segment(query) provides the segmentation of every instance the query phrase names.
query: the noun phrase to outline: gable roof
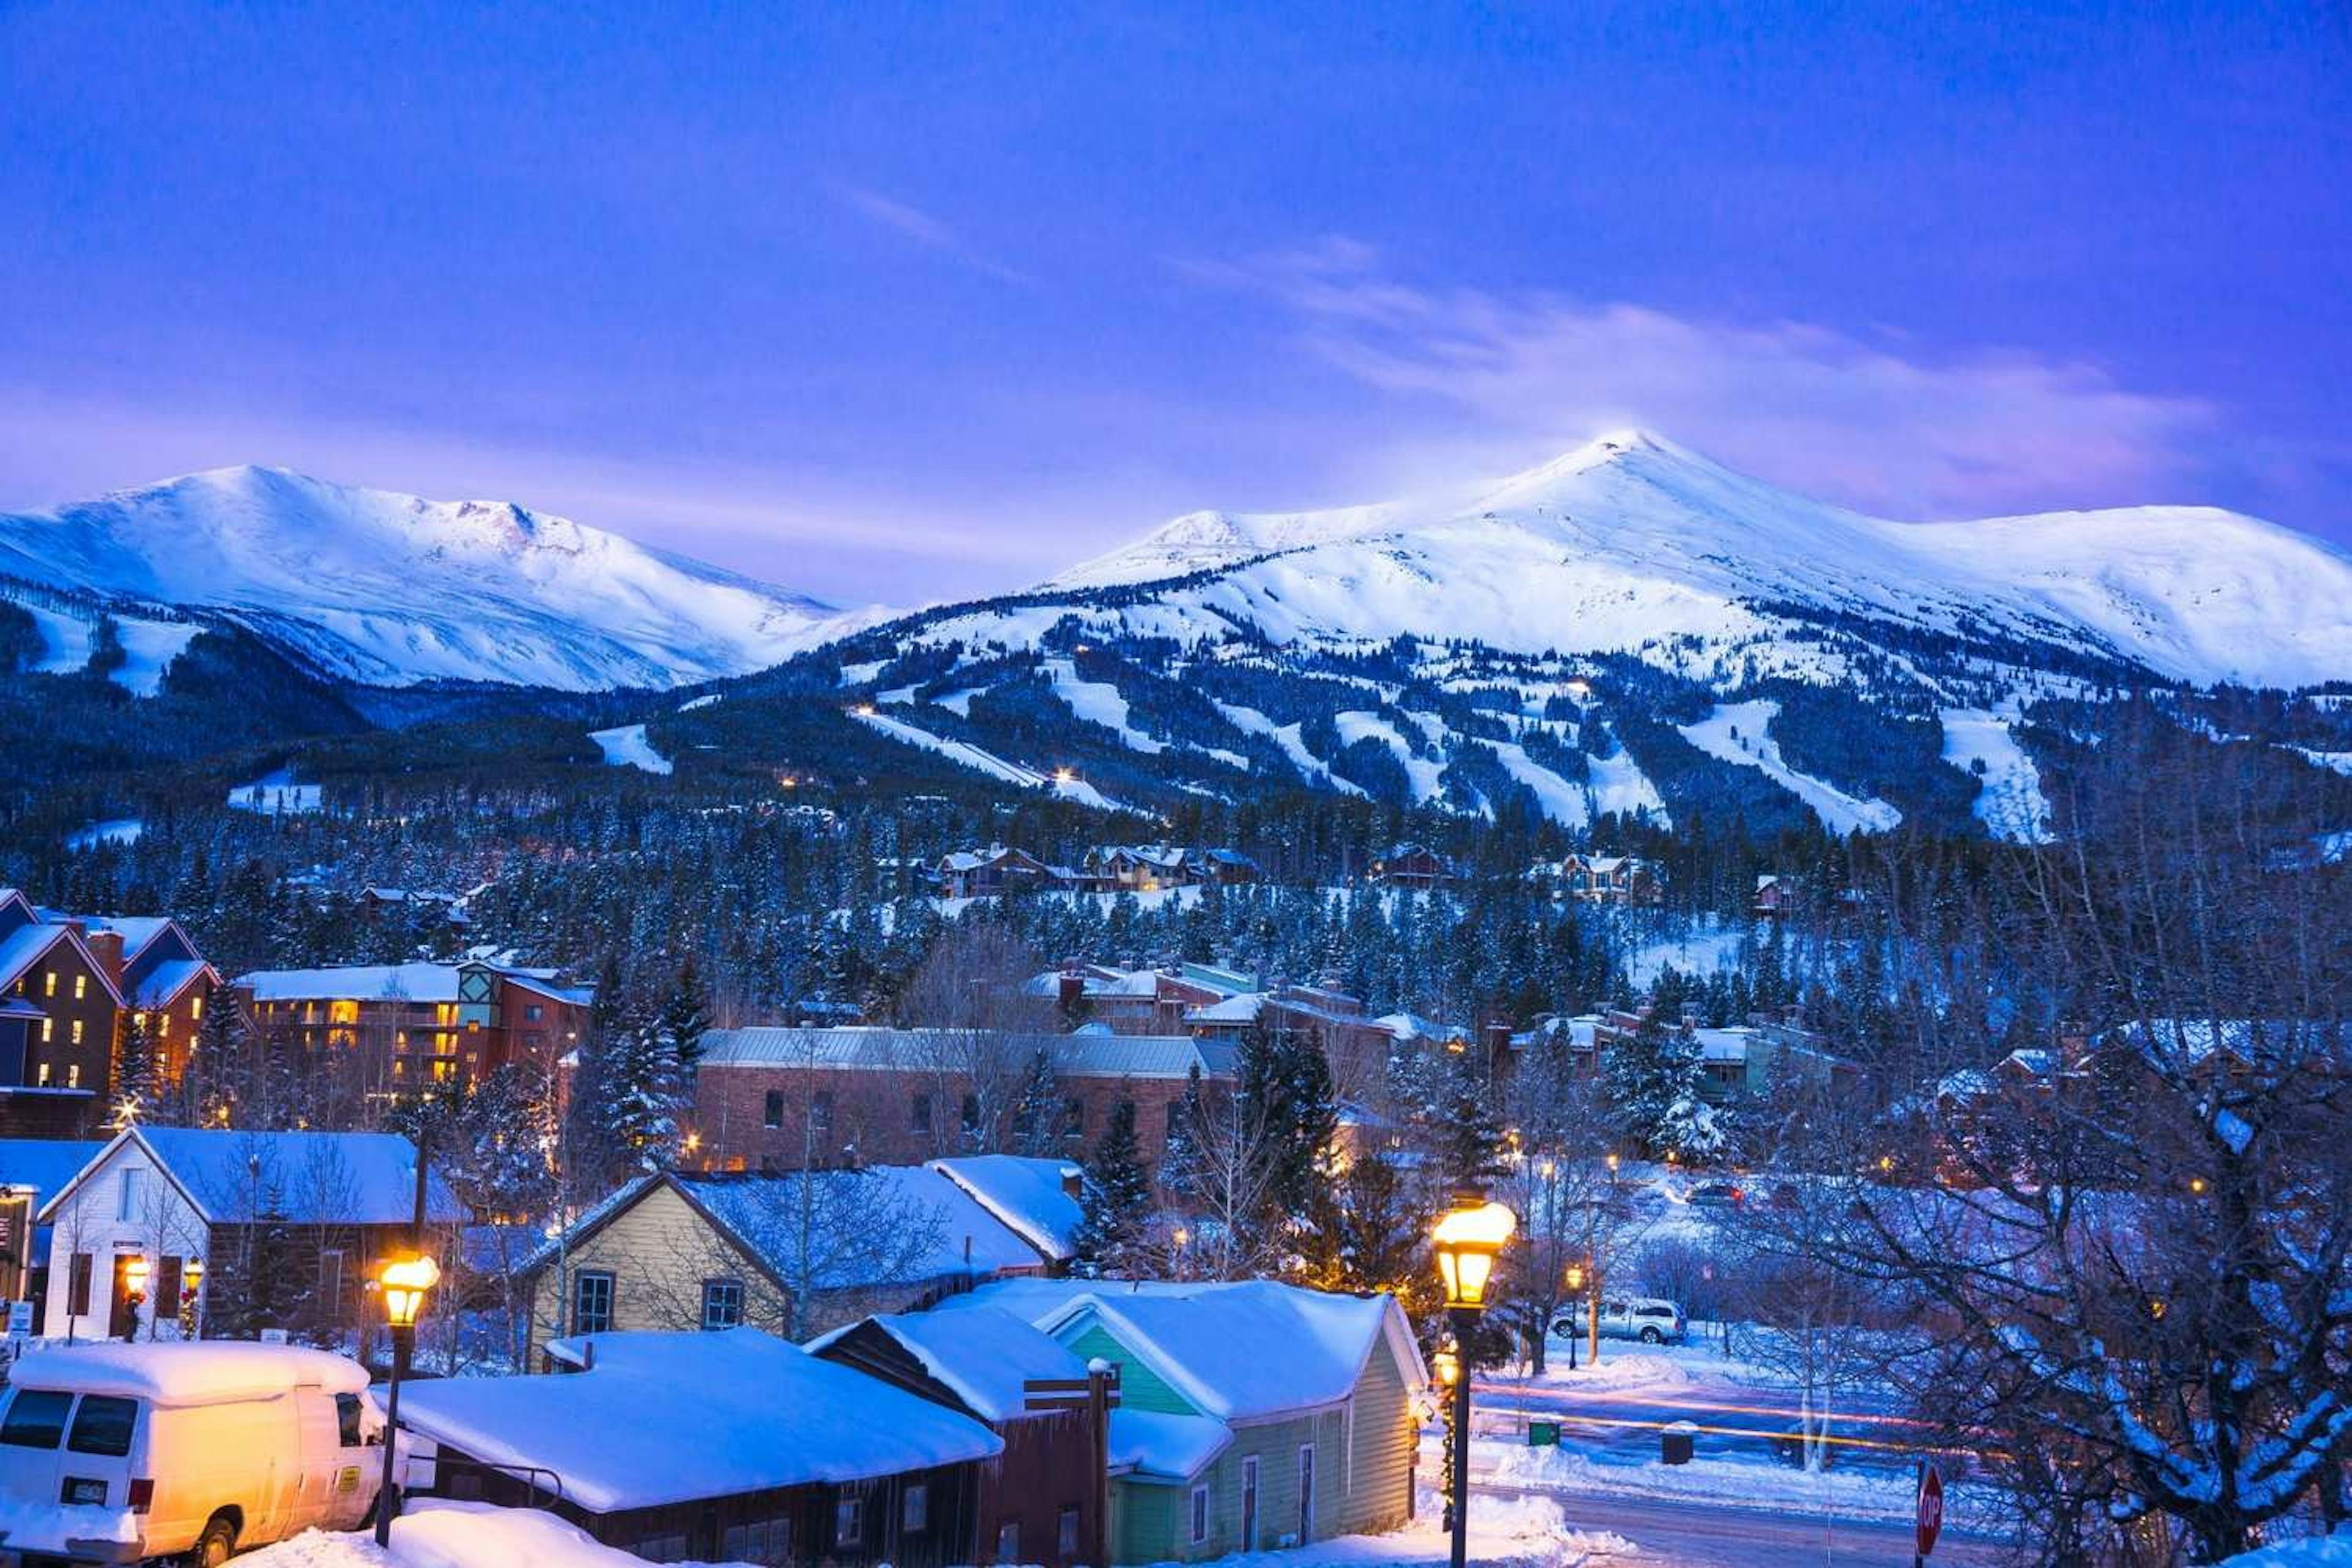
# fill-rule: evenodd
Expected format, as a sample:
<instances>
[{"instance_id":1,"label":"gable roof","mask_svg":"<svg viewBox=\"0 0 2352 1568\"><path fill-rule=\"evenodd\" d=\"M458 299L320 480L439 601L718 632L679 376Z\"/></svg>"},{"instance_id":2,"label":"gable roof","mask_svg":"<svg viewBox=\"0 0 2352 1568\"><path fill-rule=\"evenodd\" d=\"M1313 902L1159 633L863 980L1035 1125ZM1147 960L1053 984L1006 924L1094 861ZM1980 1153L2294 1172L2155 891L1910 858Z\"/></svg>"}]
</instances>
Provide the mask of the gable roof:
<instances>
[{"instance_id":1,"label":"gable roof","mask_svg":"<svg viewBox=\"0 0 2352 1568\"><path fill-rule=\"evenodd\" d=\"M265 1216L299 1223L404 1225L413 1217L416 1174L415 1145L395 1133L281 1131L131 1126L110 1140L40 1210L43 1222L127 1145L137 1144L205 1223L246 1224ZM431 1223L463 1223L470 1215L436 1172L428 1172L426 1215Z\"/></svg>"},{"instance_id":2,"label":"gable roof","mask_svg":"<svg viewBox=\"0 0 2352 1568\"><path fill-rule=\"evenodd\" d=\"M1393 1298L1339 1296L1272 1281L1213 1283L1017 1280L989 1285L941 1304L940 1312L993 1307L1021 1314L1065 1343L1093 1321L1202 1413L1230 1422L1269 1420L1339 1403L1350 1396L1372 1354L1384 1345L1397 1357L1409 1387L1425 1380L1409 1327Z\"/></svg>"},{"instance_id":3,"label":"gable roof","mask_svg":"<svg viewBox=\"0 0 2352 1568\"><path fill-rule=\"evenodd\" d=\"M104 963L100 963L79 931L70 926L43 923L37 919L34 922L17 926L0 938L0 989L12 984L59 945L69 945L119 1007L123 1004L124 996Z\"/></svg>"},{"instance_id":4,"label":"gable roof","mask_svg":"<svg viewBox=\"0 0 2352 1568\"><path fill-rule=\"evenodd\" d=\"M1025 1381L1081 1379L1087 1375L1087 1362L1031 1323L1000 1309L982 1309L949 1313L930 1312L877 1315L861 1321L888 1336L917 1359L926 1372L984 1420L997 1424L1026 1414ZM859 1327L855 1322L812 1342L806 1349L815 1354Z\"/></svg>"},{"instance_id":5,"label":"gable roof","mask_svg":"<svg viewBox=\"0 0 2352 1568\"><path fill-rule=\"evenodd\" d=\"M403 1387L402 1424L488 1463L542 1468L554 1473L567 1500L595 1513L656 1506L819 1482L854 1481L987 1458L1003 1452L1002 1439L971 1418L751 1328L714 1332L612 1332L565 1342L593 1347L593 1367L556 1375L425 1380Z\"/></svg>"}]
</instances>

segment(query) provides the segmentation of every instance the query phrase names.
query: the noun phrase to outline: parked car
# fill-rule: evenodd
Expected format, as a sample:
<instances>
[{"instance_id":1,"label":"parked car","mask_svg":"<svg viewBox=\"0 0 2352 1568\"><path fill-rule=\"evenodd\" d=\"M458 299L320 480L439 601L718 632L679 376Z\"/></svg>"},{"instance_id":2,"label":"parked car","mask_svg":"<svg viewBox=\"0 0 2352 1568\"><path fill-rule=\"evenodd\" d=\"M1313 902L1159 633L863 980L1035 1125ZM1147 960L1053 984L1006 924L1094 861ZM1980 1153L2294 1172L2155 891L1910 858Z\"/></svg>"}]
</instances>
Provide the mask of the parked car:
<instances>
[{"instance_id":1,"label":"parked car","mask_svg":"<svg viewBox=\"0 0 2352 1568\"><path fill-rule=\"evenodd\" d=\"M373 1511L381 1469L382 1425L366 1394L369 1376L354 1361L323 1352L279 1345L204 1342L89 1344L37 1348L17 1359L0 1414L0 1566L129 1563L183 1553L199 1568L217 1568L239 1550L278 1541L310 1528L350 1531Z\"/></svg>"},{"instance_id":2,"label":"parked car","mask_svg":"<svg viewBox=\"0 0 2352 1568\"><path fill-rule=\"evenodd\" d=\"M1708 1182L1694 1187L1688 1196L1688 1202L1695 1205L1718 1207L1737 1207L1745 1202L1747 1194L1741 1187L1727 1182Z\"/></svg>"},{"instance_id":3,"label":"parked car","mask_svg":"<svg viewBox=\"0 0 2352 1568\"><path fill-rule=\"evenodd\" d=\"M1598 1320L1601 1337L1638 1341L1648 1343L1680 1342L1686 1337L1687 1321L1681 1308L1669 1300L1648 1298L1603 1299ZM1570 1303L1553 1323L1554 1334L1564 1338L1586 1333L1583 1302Z\"/></svg>"}]
</instances>

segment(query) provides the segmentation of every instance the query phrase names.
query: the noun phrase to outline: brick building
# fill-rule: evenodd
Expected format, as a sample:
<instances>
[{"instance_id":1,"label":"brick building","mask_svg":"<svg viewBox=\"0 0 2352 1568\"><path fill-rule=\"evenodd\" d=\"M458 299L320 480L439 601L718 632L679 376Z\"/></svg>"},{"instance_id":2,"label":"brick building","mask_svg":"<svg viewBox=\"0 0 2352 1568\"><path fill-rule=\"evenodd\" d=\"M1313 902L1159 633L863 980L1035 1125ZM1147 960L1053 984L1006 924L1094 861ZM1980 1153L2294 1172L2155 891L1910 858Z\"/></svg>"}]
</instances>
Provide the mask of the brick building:
<instances>
[{"instance_id":1,"label":"brick building","mask_svg":"<svg viewBox=\"0 0 2352 1568\"><path fill-rule=\"evenodd\" d=\"M369 1068L384 1092L406 1093L425 1084L474 1081L510 1061L530 1061L550 1068L580 1043L593 999L592 988L559 984L552 971L469 962L457 964L425 963L257 972L238 977L234 986L257 1033L312 1055L349 1054Z\"/></svg>"},{"instance_id":2,"label":"brick building","mask_svg":"<svg viewBox=\"0 0 2352 1568\"><path fill-rule=\"evenodd\" d=\"M1192 963L1171 968L1126 970L1073 961L1058 970L1037 974L1023 987L1028 996L1052 1002L1066 1019L1101 1026L1119 1035L1174 1035L1187 1033L1186 1017L1192 1010L1254 990L1255 982L1236 973Z\"/></svg>"},{"instance_id":3,"label":"brick building","mask_svg":"<svg viewBox=\"0 0 2352 1568\"><path fill-rule=\"evenodd\" d=\"M72 1137L87 1135L103 1121L110 1084L118 1020L125 999L117 978L121 972L121 937L113 933L92 938L79 923L48 918L16 889L0 889L0 1137Z\"/></svg>"},{"instance_id":4,"label":"brick building","mask_svg":"<svg viewBox=\"0 0 2352 1568\"><path fill-rule=\"evenodd\" d=\"M753 1027L709 1032L698 1067L691 1135L704 1163L719 1170L791 1170L805 1164L905 1163L1009 1142L1014 1133L1007 1110L1041 1052L1052 1068L1060 1111L1059 1142L1073 1155L1093 1146L1118 1100L1135 1103L1139 1141L1146 1162L1158 1162L1193 1069L1211 1086L1232 1084L1234 1051L1230 1040L1089 1031L1068 1035L1016 1035L958 1030Z\"/></svg>"}]
</instances>

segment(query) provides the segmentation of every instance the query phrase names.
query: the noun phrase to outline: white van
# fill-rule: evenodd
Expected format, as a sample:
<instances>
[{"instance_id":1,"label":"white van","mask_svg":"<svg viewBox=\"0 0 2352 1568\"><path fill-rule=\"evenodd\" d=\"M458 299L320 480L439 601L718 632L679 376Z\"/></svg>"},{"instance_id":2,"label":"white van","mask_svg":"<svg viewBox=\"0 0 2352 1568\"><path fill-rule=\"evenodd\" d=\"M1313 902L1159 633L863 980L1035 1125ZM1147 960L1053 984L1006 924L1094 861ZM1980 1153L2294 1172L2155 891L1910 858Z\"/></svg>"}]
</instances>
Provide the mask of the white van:
<instances>
[{"instance_id":1,"label":"white van","mask_svg":"<svg viewBox=\"0 0 2352 1568\"><path fill-rule=\"evenodd\" d=\"M197 1342L48 1346L28 1352L16 1363L0 1402L0 1568L52 1568L52 1564L119 1564L184 1552L206 1568L226 1563L236 1551L280 1540L307 1528L352 1531L368 1516L380 1481L382 1425L362 1367L341 1355L281 1345Z\"/></svg>"}]
</instances>

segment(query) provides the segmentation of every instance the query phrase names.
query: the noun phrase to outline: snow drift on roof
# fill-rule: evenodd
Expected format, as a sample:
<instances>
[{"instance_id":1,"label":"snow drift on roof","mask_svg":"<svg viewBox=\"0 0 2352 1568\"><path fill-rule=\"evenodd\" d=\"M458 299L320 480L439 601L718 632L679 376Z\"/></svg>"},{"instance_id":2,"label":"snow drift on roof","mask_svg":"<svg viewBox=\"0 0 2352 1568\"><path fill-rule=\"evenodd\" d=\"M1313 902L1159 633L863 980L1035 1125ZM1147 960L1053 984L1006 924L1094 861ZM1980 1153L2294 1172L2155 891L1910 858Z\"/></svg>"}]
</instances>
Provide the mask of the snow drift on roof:
<instances>
[{"instance_id":1,"label":"snow drift on roof","mask_svg":"<svg viewBox=\"0 0 2352 1568\"><path fill-rule=\"evenodd\" d=\"M196 1342L90 1343L44 1346L27 1352L14 1364L10 1380L18 1386L69 1390L144 1399L170 1406L197 1405L280 1394L298 1385L315 1385L334 1393L358 1393L369 1387L370 1376L355 1361L325 1352L299 1347L207 1340Z\"/></svg>"},{"instance_id":2,"label":"snow drift on roof","mask_svg":"<svg viewBox=\"0 0 2352 1568\"><path fill-rule=\"evenodd\" d=\"M929 1312L877 1316L868 1321L915 1355L929 1374L950 1388L971 1409L991 1423L1020 1417L1025 1408L1024 1381L1034 1379L1075 1380L1087 1376L1087 1363L1027 1321L1003 1310L983 1309L950 1313Z\"/></svg>"},{"instance_id":3,"label":"snow drift on roof","mask_svg":"<svg viewBox=\"0 0 2352 1568\"><path fill-rule=\"evenodd\" d=\"M567 1499L594 1512L656 1506L808 1483L857 1480L989 1458L1002 1451L1002 1442L979 1423L753 1329L738 1328L719 1332L621 1332L595 1335L593 1370L556 1375L423 1381L403 1387L403 1421L427 1436L491 1463L543 1467L556 1473Z\"/></svg>"},{"instance_id":4,"label":"snow drift on roof","mask_svg":"<svg viewBox=\"0 0 2352 1568\"><path fill-rule=\"evenodd\" d=\"M995 1154L950 1158L930 1162L930 1168L946 1175L1053 1262L1076 1257L1084 1214L1080 1202L1066 1190L1066 1181L1078 1170L1067 1161Z\"/></svg>"}]
</instances>

